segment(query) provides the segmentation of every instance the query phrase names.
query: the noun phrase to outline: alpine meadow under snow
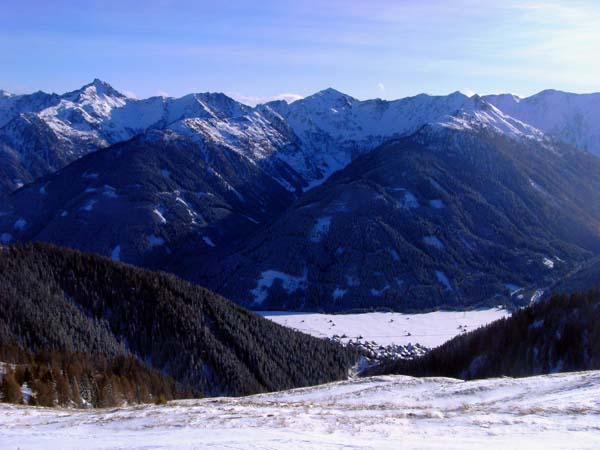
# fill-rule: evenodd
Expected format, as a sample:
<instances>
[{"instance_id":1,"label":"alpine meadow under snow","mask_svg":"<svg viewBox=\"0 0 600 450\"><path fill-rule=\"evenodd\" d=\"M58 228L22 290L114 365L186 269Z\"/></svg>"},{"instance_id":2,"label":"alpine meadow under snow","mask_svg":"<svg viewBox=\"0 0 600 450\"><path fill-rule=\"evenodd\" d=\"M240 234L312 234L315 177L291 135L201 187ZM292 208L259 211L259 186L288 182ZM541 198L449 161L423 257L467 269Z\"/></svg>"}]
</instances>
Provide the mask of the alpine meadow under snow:
<instances>
[{"instance_id":1,"label":"alpine meadow under snow","mask_svg":"<svg viewBox=\"0 0 600 450\"><path fill-rule=\"evenodd\" d=\"M353 380L309 388L241 398L224 398L173 402L165 406L143 406L94 411L54 409L38 409L9 405L0 405L0 443L6 448L39 450L58 448L66 450L163 449L277 449L288 450L385 449L504 450L510 448L534 450L596 449L600 433L600 372L583 372L516 379L504 378L465 382L446 378L418 378L391 376Z\"/></svg>"}]
</instances>

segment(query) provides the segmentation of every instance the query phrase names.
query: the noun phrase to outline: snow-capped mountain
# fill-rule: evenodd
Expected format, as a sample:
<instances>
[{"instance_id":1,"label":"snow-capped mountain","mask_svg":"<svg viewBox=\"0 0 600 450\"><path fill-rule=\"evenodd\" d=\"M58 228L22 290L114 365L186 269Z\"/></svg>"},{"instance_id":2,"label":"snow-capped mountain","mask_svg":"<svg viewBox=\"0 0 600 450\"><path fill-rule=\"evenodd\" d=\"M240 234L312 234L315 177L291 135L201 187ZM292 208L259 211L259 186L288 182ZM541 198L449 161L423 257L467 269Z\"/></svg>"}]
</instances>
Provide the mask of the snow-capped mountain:
<instances>
[{"instance_id":1,"label":"snow-capped mountain","mask_svg":"<svg viewBox=\"0 0 600 450\"><path fill-rule=\"evenodd\" d=\"M526 98L520 98L511 94L490 95L483 98L494 105L508 115L527 123L556 138L600 156L600 94L576 94L552 90L546 90Z\"/></svg>"},{"instance_id":2,"label":"snow-capped mountain","mask_svg":"<svg viewBox=\"0 0 600 450\"><path fill-rule=\"evenodd\" d=\"M507 113L498 97L466 96L458 92L445 96L420 95L394 101L355 99L330 88L290 104L278 100L251 108L219 93L191 94L180 98L156 97L141 100L129 98L98 79L80 89L63 95L36 93L29 96L1 95L3 125L0 129L0 190L15 191L0 202L0 235L3 242L37 239L92 251L140 265L168 270L210 287L252 307L340 309L378 305L399 309L471 304L500 297L517 303L513 287L525 288L520 301L526 300L527 290L540 288L600 250L600 160L587 152L565 145L526 120Z\"/></svg>"},{"instance_id":3,"label":"snow-capped mountain","mask_svg":"<svg viewBox=\"0 0 600 450\"><path fill-rule=\"evenodd\" d=\"M101 80L96 79L80 89L62 95L39 93L20 96L5 94L0 98L0 143L4 144L3 154L10 153L13 165L0 169L0 178L7 191L13 190L39 177L54 171L90 152L127 140L150 129L163 129L180 120L187 118L222 120L241 116L253 110L219 93L190 94L180 98L157 97L141 100L129 98Z\"/></svg>"},{"instance_id":4,"label":"snow-capped mountain","mask_svg":"<svg viewBox=\"0 0 600 450\"><path fill-rule=\"evenodd\" d=\"M180 98L156 97L140 100L127 97L103 81L96 79L80 89L61 95L38 92L30 95L12 95L4 92L0 98L0 140L11 154L12 164L3 168L1 176L5 191L13 190L88 153L129 139L150 129L179 128L177 122L191 118L180 131L191 130L228 146L256 160L263 160L267 156L283 161L295 170L304 180L304 188L323 182L330 174L346 165L358 155L370 150L393 137L409 135L427 123L438 122L454 127L486 126L514 136L540 137L538 131L505 114L477 96L470 98L458 92L445 96L422 95L394 101L372 100L360 101L330 88L291 104L279 101L251 108L219 93L190 94Z\"/></svg>"},{"instance_id":5,"label":"snow-capped mountain","mask_svg":"<svg viewBox=\"0 0 600 450\"><path fill-rule=\"evenodd\" d=\"M35 93L26 95L17 95L9 93L5 91L0 91L0 127L5 125L10 121L22 113L38 112L42 110L58 103L60 97L56 94L49 94L39 91Z\"/></svg>"},{"instance_id":6,"label":"snow-capped mountain","mask_svg":"<svg viewBox=\"0 0 600 450\"><path fill-rule=\"evenodd\" d=\"M292 165L314 185L325 180L333 172L345 166L358 155L376 147L390 138L410 135L426 124L434 123L458 129L487 128L515 137L543 138L542 133L530 126L508 116L478 96L469 97L459 92L444 96L432 96L424 94L394 101L386 101L381 99L360 101L330 88L290 104L280 101L269 103L258 109L269 108L280 114L294 131L302 142L302 152L289 156Z\"/></svg>"},{"instance_id":7,"label":"snow-capped mountain","mask_svg":"<svg viewBox=\"0 0 600 450\"><path fill-rule=\"evenodd\" d=\"M250 112L252 109L236 102L223 94L206 93L202 94L190 94L180 98L154 97L144 100L131 99L113 88L107 83L97 79L79 89L54 98L58 100L54 105L37 111L33 109L27 112L37 112L38 117L48 124L53 131L62 139L75 142L86 140L93 142L99 148L128 139L151 128L163 128L183 118L210 118L221 119L239 116Z\"/></svg>"},{"instance_id":8,"label":"snow-capped mountain","mask_svg":"<svg viewBox=\"0 0 600 450\"><path fill-rule=\"evenodd\" d=\"M128 98L114 89L110 85L95 78L94 81L78 90L62 95L58 104L45 109L39 112L38 116L47 123L57 136L74 144L87 141L93 146L100 148L112 143L104 137L101 131L103 125L111 116L112 110L126 106Z\"/></svg>"},{"instance_id":9,"label":"snow-capped mountain","mask_svg":"<svg viewBox=\"0 0 600 450\"><path fill-rule=\"evenodd\" d=\"M376 147L391 138L411 135L424 125L433 123L457 129L488 128L517 139L523 138L544 139L543 132L547 132L568 142L592 150L600 147L600 108L595 96L583 96L547 91L526 99L509 96L468 97L459 92L444 96L419 95L393 101L376 99L361 101L330 88L290 104L283 101L272 102L252 108L219 93L190 94L180 98L156 97L140 100L127 97L103 81L97 79L79 89L61 95L39 92L28 95L13 95L3 91L0 97L0 142L4 144L3 157L13 162L0 170L4 191L9 191L57 169L89 152L127 140L150 129L164 129L168 127L202 135L201 139L211 138L255 160L277 159L286 163L304 180L304 188L320 184L332 173L344 167L357 156ZM175 124L185 119L192 119L185 123Z\"/></svg>"}]
</instances>

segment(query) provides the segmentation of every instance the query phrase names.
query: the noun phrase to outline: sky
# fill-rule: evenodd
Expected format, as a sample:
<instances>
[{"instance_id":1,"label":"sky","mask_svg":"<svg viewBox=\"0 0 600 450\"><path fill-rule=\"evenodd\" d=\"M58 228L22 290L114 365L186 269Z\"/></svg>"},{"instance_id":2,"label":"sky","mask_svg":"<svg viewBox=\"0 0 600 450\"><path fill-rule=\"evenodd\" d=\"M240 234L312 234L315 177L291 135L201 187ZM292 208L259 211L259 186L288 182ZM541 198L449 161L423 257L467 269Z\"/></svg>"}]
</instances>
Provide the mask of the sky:
<instances>
[{"instance_id":1,"label":"sky","mask_svg":"<svg viewBox=\"0 0 600 450\"><path fill-rule=\"evenodd\" d=\"M0 0L0 88L17 94L41 90L60 93L76 89L98 77L124 93L141 98L156 95L180 96L191 92L220 91L249 104L280 98L292 100L331 86L359 99L376 98L394 99L420 93L445 94L459 90L466 94L511 92L522 97L550 88L574 92L600 92L600 1L523 1L432 0L410 1L307 0L252 1L86 0Z\"/></svg>"}]
</instances>

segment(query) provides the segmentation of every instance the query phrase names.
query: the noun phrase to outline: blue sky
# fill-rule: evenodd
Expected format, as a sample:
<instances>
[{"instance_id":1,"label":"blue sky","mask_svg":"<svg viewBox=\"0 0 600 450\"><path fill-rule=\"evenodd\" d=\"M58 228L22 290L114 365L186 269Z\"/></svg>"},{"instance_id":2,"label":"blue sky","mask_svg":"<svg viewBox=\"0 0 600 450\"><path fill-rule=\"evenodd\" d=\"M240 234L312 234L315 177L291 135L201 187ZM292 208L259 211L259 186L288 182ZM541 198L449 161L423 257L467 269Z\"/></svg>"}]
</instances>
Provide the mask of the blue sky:
<instances>
[{"instance_id":1,"label":"blue sky","mask_svg":"<svg viewBox=\"0 0 600 450\"><path fill-rule=\"evenodd\" d=\"M250 103L280 97L304 96L330 86L359 98L398 98L419 93L444 94L458 90L481 93L511 92L524 96L548 88L577 92L600 91L600 1L483 1L469 0L447 1L337 1L170 1L166 0L66 1L3 0L0 18L0 88L17 93L39 90L62 92L79 87L97 77L140 98L158 94L178 96L191 92L221 91Z\"/></svg>"}]
</instances>

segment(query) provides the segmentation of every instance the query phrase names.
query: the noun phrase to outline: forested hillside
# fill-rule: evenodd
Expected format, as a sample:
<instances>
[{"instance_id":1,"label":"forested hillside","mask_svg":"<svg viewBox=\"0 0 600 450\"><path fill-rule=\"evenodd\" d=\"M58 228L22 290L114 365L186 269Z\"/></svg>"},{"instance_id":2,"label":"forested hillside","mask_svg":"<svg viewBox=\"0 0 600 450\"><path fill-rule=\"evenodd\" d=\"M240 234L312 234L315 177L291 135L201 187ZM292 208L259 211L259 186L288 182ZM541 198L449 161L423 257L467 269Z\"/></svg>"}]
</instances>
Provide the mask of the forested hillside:
<instances>
[{"instance_id":1,"label":"forested hillside","mask_svg":"<svg viewBox=\"0 0 600 450\"><path fill-rule=\"evenodd\" d=\"M526 308L516 311L510 318L504 318L471 332L452 339L423 357L411 361L401 360L384 363L370 370L368 374L402 374L418 376L442 376L471 379L505 376L517 377L560 372L600 369L600 290L596 289L587 292L568 295L557 295Z\"/></svg>"},{"instance_id":2,"label":"forested hillside","mask_svg":"<svg viewBox=\"0 0 600 450\"><path fill-rule=\"evenodd\" d=\"M600 162L594 157L565 146L548 147L533 140L517 141L486 131L473 132L430 126L410 137L389 141L355 160L329 178L324 184L305 193L272 223L253 234L235 252L219 251L207 257L199 253L178 261L179 265L169 270L207 286L248 307L267 310L297 309L335 311L384 307L405 312L439 308L465 309L482 303L526 306L535 291L550 285L600 251L600 208L597 200L600 189Z\"/></svg>"},{"instance_id":3,"label":"forested hillside","mask_svg":"<svg viewBox=\"0 0 600 450\"><path fill-rule=\"evenodd\" d=\"M0 400L6 402L50 407L55 406L78 407L106 407L153 402L162 403L172 399L193 398L200 396L198 391L176 382L170 377L148 367L132 356L123 355L108 359L102 355L93 355L56 350L52 351L42 350L33 354L16 345L1 344L0 349L0 361L10 361L10 363L0 363Z\"/></svg>"},{"instance_id":4,"label":"forested hillside","mask_svg":"<svg viewBox=\"0 0 600 450\"><path fill-rule=\"evenodd\" d=\"M132 357L137 364L146 365L205 395L241 395L311 385L345 378L355 358L354 354L338 345L287 329L258 316L207 290L166 274L139 269L93 255L42 244L26 244L0 248L0 346L16 346L33 353L56 351L66 354L88 354L93 362L104 358L110 362L121 356Z\"/></svg>"}]
</instances>

